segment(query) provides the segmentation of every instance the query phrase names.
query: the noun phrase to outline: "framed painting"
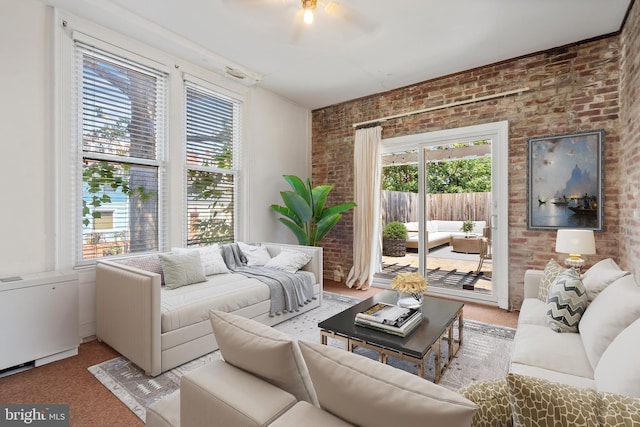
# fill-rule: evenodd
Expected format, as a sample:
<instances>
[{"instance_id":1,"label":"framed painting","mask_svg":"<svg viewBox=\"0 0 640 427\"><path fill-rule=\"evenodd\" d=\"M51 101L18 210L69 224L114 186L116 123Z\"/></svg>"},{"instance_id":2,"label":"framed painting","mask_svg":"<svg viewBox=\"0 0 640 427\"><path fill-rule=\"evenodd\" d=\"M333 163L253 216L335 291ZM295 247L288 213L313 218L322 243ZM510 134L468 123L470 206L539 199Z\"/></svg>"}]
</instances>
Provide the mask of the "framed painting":
<instances>
[{"instance_id":1,"label":"framed painting","mask_svg":"<svg viewBox=\"0 0 640 427\"><path fill-rule=\"evenodd\" d=\"M601 231L603 226L603 152L604 130L597 130L585 132L530 138L527 143L528 163L527 225L529 229L555 229L568 228Z\"/></svg>"}]
</instances>

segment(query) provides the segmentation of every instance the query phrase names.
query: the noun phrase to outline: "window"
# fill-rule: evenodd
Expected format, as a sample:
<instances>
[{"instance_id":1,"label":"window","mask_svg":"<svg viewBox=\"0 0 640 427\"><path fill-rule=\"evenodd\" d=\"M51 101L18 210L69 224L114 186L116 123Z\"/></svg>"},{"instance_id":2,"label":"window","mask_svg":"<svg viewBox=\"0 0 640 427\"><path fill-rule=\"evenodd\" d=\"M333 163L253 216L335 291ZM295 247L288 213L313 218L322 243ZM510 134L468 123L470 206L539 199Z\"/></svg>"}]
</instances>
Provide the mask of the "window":
<instances>
[{"instance_id":1,"label":"window","mask_svg":"<svg viewBox=\"0 0 640 427\"><path fill-rule=\"evenodd\" d=\"M94 218L93 222L94 226L94 230L98 231L107 230L112 230L114 225L114 211L97 211L101 214Z\"/></svg>"},{"instance_id":2,"label":"window","mask_svg":"<svg viewBox=\"0 0 640 427\"><path fill-rule=\"evenodd\" d=\"M188 245L199 245L215 243L233 242L235 238L235 207L237 178L236 149L238 145L239 133L240 102L196 84L188 82L186 86L186 144Z\"/></svg>"},{"instance_id":3,"label":"window","mask_svg":"<svg viewBox=\"0 0 640 427\"><path fill-rule=\"evenodd\" d=\"M162 173L161 168L165 142L166 74L136 62L77 41L75 45L76 57L75 83L77 107L78 150L82 185L81 206L77 207L82 229L82 240L79 261L124 253L139 253L159 250L161 231Z\"/></svg>"}]
</instances>

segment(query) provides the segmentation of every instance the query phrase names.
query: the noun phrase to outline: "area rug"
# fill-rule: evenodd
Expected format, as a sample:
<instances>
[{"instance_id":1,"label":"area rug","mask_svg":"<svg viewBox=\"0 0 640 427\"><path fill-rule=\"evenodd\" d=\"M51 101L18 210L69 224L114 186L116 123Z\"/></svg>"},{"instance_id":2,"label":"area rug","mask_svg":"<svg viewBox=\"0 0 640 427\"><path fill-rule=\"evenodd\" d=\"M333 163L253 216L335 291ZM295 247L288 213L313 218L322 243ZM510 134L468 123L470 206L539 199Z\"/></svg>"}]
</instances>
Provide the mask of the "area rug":
<instances>
[{"instance_id":1,"label":"area rug","mask_svg":"<svg viewBox=\"0 0 640 427\"><path fill-rule=\"evenodd\" d=\"M440 380L440 384L454 391L474 381L505 376L508 368L508 362L515 330L465 319L463 331L463 345ZM146 376L142 370L122 356L88 368L93 375L144 422L146 418L146 408L154 402L170 394L179 388L180 379L185 373L221 358L216 351L153 378ZM319 342L320 338L317 323L360 301L361 300L324 291L322 306L275 326L275 328L284 332L297 339ZM413 373L417 372L417 367L413 363L390 357L388 364ZM433 360L429 360L424 378L433 381ZM377 359L377 353L364 349L357 349L356 352L366 357ZM343 342L331 339L328 344L343 348ZM443 346L442 355L446 356L448 346Z\"/></svg>"}]
</instances>

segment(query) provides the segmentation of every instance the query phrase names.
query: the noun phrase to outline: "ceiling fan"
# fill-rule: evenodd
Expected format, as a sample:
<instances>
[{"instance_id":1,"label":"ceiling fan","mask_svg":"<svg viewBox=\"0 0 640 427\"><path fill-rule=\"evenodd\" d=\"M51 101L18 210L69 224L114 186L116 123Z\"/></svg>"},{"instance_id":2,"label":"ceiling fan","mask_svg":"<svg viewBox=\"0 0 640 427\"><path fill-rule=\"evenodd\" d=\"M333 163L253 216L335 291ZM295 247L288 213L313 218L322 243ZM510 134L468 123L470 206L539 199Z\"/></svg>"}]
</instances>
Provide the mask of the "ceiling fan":
<instances>
[{"instance_id":1,"label":"ceiling fan","mask_svg":"<svg viewBox=\"0 0 640 427\"><path fill-rule=\"evenodd\" d=\"M309 26L313 24L316 20L328 21L343 26L349 26L360 32L370 32L376 27L363 16L346 6L340 0L222 0L231 7L238 7L243 9L243 13L262 13L273 14L273 8L281 8L284 14L293 14L293 20L294 34L300 32L303 23Z\"/></svg>"}]
</instances>

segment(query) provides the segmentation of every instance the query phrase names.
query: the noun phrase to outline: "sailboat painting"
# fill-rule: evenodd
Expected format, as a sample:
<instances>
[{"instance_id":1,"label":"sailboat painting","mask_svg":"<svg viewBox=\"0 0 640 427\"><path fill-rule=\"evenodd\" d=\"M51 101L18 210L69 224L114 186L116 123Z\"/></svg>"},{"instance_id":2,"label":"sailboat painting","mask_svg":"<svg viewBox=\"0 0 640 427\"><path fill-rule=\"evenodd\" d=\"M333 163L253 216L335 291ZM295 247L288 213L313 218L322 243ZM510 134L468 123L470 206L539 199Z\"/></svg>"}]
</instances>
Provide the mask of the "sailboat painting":
<instances>
[{"instance_id":1,"label":"sailboat painting","mask_svg":"<svg viewBox=\"0 0 640 427\"><path fill-rule=\"evenodd\" d=\"M529 138L527 142L528 164L527 224L529 229L555 229L566 228L587 229L601 231L603 226L603 154L604 130L591 131L568 134Z\"/></svg>"}]
</instances>

